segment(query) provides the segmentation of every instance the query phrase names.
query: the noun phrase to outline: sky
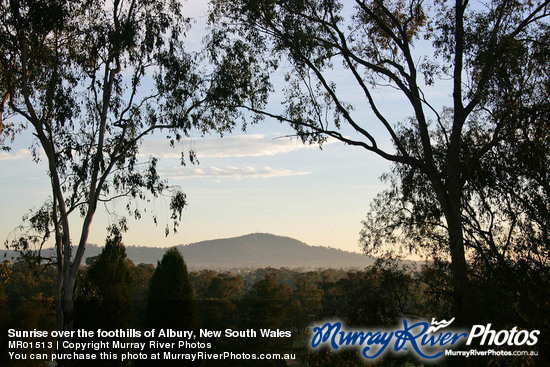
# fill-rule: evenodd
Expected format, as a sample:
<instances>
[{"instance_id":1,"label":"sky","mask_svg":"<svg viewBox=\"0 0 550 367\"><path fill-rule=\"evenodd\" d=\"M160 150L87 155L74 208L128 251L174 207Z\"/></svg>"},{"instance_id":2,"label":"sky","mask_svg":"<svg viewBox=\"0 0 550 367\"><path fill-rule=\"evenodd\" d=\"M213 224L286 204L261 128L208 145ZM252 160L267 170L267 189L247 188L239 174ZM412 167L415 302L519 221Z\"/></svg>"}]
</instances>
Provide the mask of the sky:
<instances>
[{"instance_id":1,"label":"sky","mask_svg":"<svg viewBox=\"0 0 550 367\"><path fill-rule=\"evenodd\" d=\"M124 236L125 245L167 247L212 239L232 237L259 232L292 237L313 246L327 246L355 252L361 251L358 241L363 219L369 208L369 203L385 186L378 177L391 168L388 162L361 148L347 146L340 142L329 140L321 149L315 145L305 145L295 139L283 138L294 133L289 126L273 121L267 120L261 124L249 126L246 133L238 130L221 138L215 135L197 136L187 139L173 150L164 138L154 136L145 141L140 151L140 159L147 160L151 155L159 158L159 172L170 184L180 186L187 196L188 205L184 212L178 233L164 237L164 225L170 222L166 201L161 199L153 201L145 208L158 216L159 225L155 226L147 215L139 221L129 220L129 230ZM33 208L37 208L51 195L45 162L33 163L28 148L31 142L31 130L25 130L13 143L11 152L0 152L0 237L3 241L12 237L24 214ZM124 213L124 202L99 208L91 228L89 243L104 244L106 233L105 229L113 219L106 212ZM347 95L350 102L356 103L355 116L369 124L374 118L355 89L351 80L335 71L333 77L338 83L339 90ZM392 91L378 94L383 109L392 121L400 121L410 114L403 99ZM204 3L190 1L187 5L190 13L198 20L187 37L191 47L198 47L204 34L205 12ZM195 150L200 164L183 166L179 164L180 152L189 149ZM433 96L444 95L438 88L426 91ZM382 137L381 144L390 147L389 139Z\"/></svg>"},{"instance_id":2,"label":"sky","mask_svg":"<svg viewBox=\"0 0 550 367\"><path fill-rule=\"evenodd\" d=\"M231 237L257 232L288 236L312 245L333 247L356 252L361 251L357 242L362 221L371 200L384 187L377 178L388 168L387 162L358 148L350 147L335 141L328 141L321 150L317 145L305 145L298 141L279 137L289 132L285 125L266 123L273 126L256 126L245 134L240 132L222 137L210 136L187 139L182 144L181 149L194 148L200 164L183 166L179 164L180 149L171 149L166 139L151 139L145 142L139 156L144 160L153 155L159 158L159 172L170 184L180 186L187 196L188 205L184 212L178 233L164 237L164 224L170 223L166 200L160 199L152 201L146 209L159 217L159 225L155 226L147 215L139 221L129 220L129 230L124 236L125 245L166 247L211 239ZM8 152L0 152L1 187L0 234L3 240L9 237L13 229L21 223L22 216L33 208L37 209L50 194L46 165L43 161L34 163L27 149L20 147ZM123 201L105 208L100 205L92 226L89 242L101 245L105 239L105 229L111 221L105 211L124 213ZM18 147L26 137L21 136L13 144Z\"/></svg>"}]
</instances>

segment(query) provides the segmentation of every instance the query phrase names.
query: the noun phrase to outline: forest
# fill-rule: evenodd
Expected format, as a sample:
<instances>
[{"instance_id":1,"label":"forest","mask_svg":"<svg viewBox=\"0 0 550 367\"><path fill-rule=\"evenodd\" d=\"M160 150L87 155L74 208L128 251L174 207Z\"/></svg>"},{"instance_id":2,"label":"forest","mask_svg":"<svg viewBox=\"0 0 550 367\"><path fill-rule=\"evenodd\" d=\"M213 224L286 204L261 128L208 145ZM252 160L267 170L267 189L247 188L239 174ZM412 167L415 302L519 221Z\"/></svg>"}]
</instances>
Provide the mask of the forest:
<instances>
[{"instance_id":1,"label":"forest","mask_svg":"<svg viewBox=\"0 0 550 367\"><path fill-rule=\"evenodd\" d=\"M201 328L212 330L258 330L263 328L291 331L292 338L231 338L201 339L200 343L210 343L210 351L230 351L264 353L289 353L296 358L291 361L224 361L217 361L216 365L252 365L279 366L289 365L316 366L365 366L358 351L311 351L307 346L312 323L327 319L338 319L351 326L366 326L393 327L404 317L411 319L449 319L453 317L452 288L449 282L449 263L411 263L379 260L375 265L361 270L329 269L306 271L284 268L237 269L223 272L204 270L189 272L182 257L175 248L169 249L159 264L135 264L127 258L125 248L120 237L108 238L101 254L88 260L80 269L76 290L76 329L97 330L165 328L175 330L197 330ZM56 273L54 268L34 265L24 260L4 261L1 265L1 340L2 356L9 365L30 366L42 365L36 361L7 361L7 330L53 330L56 322L52 290L55 285ZM515 326L527 329L539 328L549 322L544 312L545 298L537 291L538 283L529 284L522 279L503 279L498 283L481 278L475 283L477 311L476 319L481 323L491 323L495 329L510 329ZM517 357L511 358L485 357L478 360L479 365L508 365L513 366L542 365L547 358L547 340L542 338L534 350L539 352L538 357ZM411 366L422 364L414 354L387 354L374 364L383 366ZM102 361L102 365L125 366L133 363L117 361ZM80 361L75 365L93 365L96 361ZM161 338L178 342L183 338ZM534 282L544 283L548 280L540 278ZM109 352L123 354L125 349ZM442 360L439 364L447 365L449 361ZM158 365L166 365L168 361L161 361ZM39 347L31 352L41 353Z\"/></svg>"}]
</instances>

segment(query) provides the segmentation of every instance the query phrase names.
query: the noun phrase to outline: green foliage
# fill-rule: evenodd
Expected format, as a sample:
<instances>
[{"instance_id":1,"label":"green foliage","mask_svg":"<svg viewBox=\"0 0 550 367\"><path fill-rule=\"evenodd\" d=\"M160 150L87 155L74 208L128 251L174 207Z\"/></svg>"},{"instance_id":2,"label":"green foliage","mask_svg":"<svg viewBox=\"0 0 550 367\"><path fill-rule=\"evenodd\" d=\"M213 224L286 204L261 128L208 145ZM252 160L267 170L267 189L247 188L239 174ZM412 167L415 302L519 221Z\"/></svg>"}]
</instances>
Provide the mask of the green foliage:
<instances>
[{"instance_id":1,"label":"green foliage","mask_svg":"<svg viewBox=\"0 0 550 367\"><path fill-rule=\"evenodd\" d=\"M213 330L244 330L251 328L258 332L260 327L275 327L292 332L292 338L247 338L218 338L203 341L212 343L211 351L296 353L298 363L325 366L357 366L365 364L356 351L310 351L307 346L310 335L308 326L327 320L341 319L349 327L375 329L396 326L402 317L425 319L449 319L453 317L451 271L448 263L428 263L415 267L404 267L403 263L387 261L365 269L357 271L329 269L305 272L283 269L294 286L290 287L278 277L279 269L260 269L235 273L218 273L209 269L191 274L195 284L203 284L202 291L197 287L197 301L201 327ZM500 272L501 278L490 284L488 279L479 278L472 282L479 311L479 323L492 323L495 329L509 329L515 326L521 329L541 329L545 318L538 311L544 299L541 293L525 292L515 301L507 303L489 301L511 296L510 289L517 289L516 283L532 284L530 272L524 268L525 274ZM12 271L6 286L6 294L10 295L5 305L6 312L0 315L0 348L7 348L6 331L9 327L32 329L52 329L54 322L53 299L42 297L41 290L53 287L55 283L55 272L50 270L51 277L38 278L43 285L36 287L37 278L32 275L32 269L22 263L9 264ZM127 262L131 274L141 274L139 280L133 278L131 296L133 302L139 300L142 288L147 288L154 269L151 265L141 264L137 266ZM392 366L418 362L412 355L388 355L374 365ZM145 309L133 308L137 319L130 328L147 330L140 322L144 317ZM506 359L506 365L531 365L535 360ZM537 361L546 362L544 353L545 341L541 338L537 347L540 353ZM501 356L479 361L484 365L505 363ZM516 316L510 324L505 316L511 309ZM185 310L178 310L174 315L165 315L169 319L185 313ZM233 361L220 361L220 365L234 365ZM257 360L247 364L239 360L240 365L257 365ZM543 285L547 279L539 279L538 285ZM256 273L265 274L262 278L256 279ZM178 330L173 323L166 328ZM146 360L143 364L150 364L152 360ZM249 281L250 287L244 286Z\"/></svg>"},{"instance_id":2,"label":"green foliage","mask_svg":"<svg viewBox=\"0 0 550 367\"><path fill-rule=\"evenodd\" d=\"M16 363L8 358L8 344L7 329L21 330L55 330L55 311L53 297L49 296L52 292L55 283L56 275L54 270L50 268L43 269L42 275L36 270L42 270L25 261L12 262L5 260L1 265L3 283L0 287L0 348L1 352L0 364L4 365L25 366L37 366L36 361L27 360ZM28 349L28 353L47 353L51 351L37 343ZM53 342L54 338L32 338L31 342Z\"/></svg>"},{"instance_id":3,"label":"green foliage","mask_svg":"<svg viewBox=\"0 0 550 367\"><path fill-rule=\"evenodd\" d=\"M493 263L503 256L515 260L527 251L527 262L547 263L548 245L547 213L548 203L547 165L548 77L548 21L550 14L548 1L496 1L480 6L467 1L454 2L405 0L344 2L315 0L289 1L217 0L211 13L214 32L210 44L213 56L219 63L237 47L244 50L242 78L256 77L256 83L271 86L265 75L276 75L280 65L284 64L283 111L262 105L258 107L244 101L241 107L263 117L270 117L290 125L304 142L322 142L329 137L361 147L395 164L388 178L391 188L377 197L367 218L361 240L367 252L389 256L416 253L450 261L457 317L464 323L474 313L468 266L481 261ZM392 120L393 114L384 109L380 91L399 92L403 100L399 107L411 117L401 123ZM442 108L430 95L430 86L444 87L450 105ZM355 111L362 103L370 107L372 114L367 116ZM524 159L534 162L529 173L524 168ZM382 143L381 136L386 136L393 145L393 149ZM224 62L238 64L242 59L237 57ZM532 233L521 239L522 230ZM340 86L342 79L353 82ZM527 206L539 208L536 213Z\"/></svg>"},{"instance_id":4,"label":"green foliage","mask_svg":"<svg viewBox=\"0 0 550 367\"><path fill-rule=\"evenodd\" d=\"M3 44L0 59L0 92L2 99L0 114L0 146L7 149L10 139L27 125L35 138L32 148L33 159L46 159L51 183L51 197L39 210L28 215L18 233L8 240L8 245L28 254L53 241L57 249L55 261L62 277L55 295L60 328L73 326L64 322L64 314L71 320L74 284L85 248L90 227L98 204L121 200L125 202L126 215L139 219L148 211L142 204L161 197L168 201L170 223L166 224L165 233L176 232L187 200L181 189L170 185L158 174L156 157L139 158L138 154L143 138L161 130L171 145L196 131L203 134L210 130L222 133L231 129L239 112L224 100L231 99L232 89L223 87L224 79L202 65L201 55L185 50L185 34L191 24L178 0L110 1L12 1L4 0L0 8L0 38ZM128 228L125 215L118 217L115 227L122 232ZM194 153L190 152L189 161L196 162ZM83 228L79 233L71 232L71 228ZM158 222L154 212L153 221Z\"/></svg>"},{"instance_id":5,"label":"green foliage","mask_svg":"<svg viewBox=\"0 0 550 367\"><path fill-rule=\"evenodd\" d=\"M546 10L540 13L540 21L520 30L515 22L534 9L527 3L519 2L507 5L501 4L491 12L468 17L468 56L479 73L486 72L485 80L477 74L472 83L486 83L483 94L472 98L485 107L481 110L474 110L462 129L459 167L462 177L467 177L462 187L460 220L463 228L464 244L468 258L472 293L472 317L478 320L498 319L503 325L528 324L526 314L548 315L550 308L548 275L550 254L549 237L550 178L546 166L550 157L549 132L547 125L550 110L547 72L550 53L543 40L547 38ZM361 240L367 252L389 256L416 253L431 256L440 265L448 260L449 236L447 218L443 216L437 195L431 188L430 180L419 170L403 164L395 164L391 172L384 177L391 186L373 201L361 234ZM449 139L441 132L431 140L436 164L443 168L449 165ZM422 154L417 129L402 125L399 134L417 156ZM439 121L442 131L452 129L453 109L447 109ZM453 19L440 19L445 29L445 37L451 37ZM547 316L541 316L531 327L539 327L548 324ZM451 40L438 39L436 47L451 47L440 44ZM508 32L524 34L526 38L518 39ZM446 294L452 294L448 284L443 283ZM502 25L498 26L494 17L501 17ZM508 300L502 305L494 300ZM409 123L414 127L417 122L413 120ZM446 270L441 275L452 275ZM495 59L494 52L501 54Z\"/></svg>"},{"instance_id":6,"label":"green foliage","mask_svg":"<svg viewBox=\"0 0 550 367\"><path fill-rule=\"evenodd\" d=\"M182 331L186 330L198 332L199 325L198 310L192 283L183 257L176 247L167 250L161 261L157 265L155 271L150 279L146 310L145 311L145 330L157 329L157 336L160 329ZM175 337L167 337L162 340L175 343L176 347L162 350L178 353L177 342L182 339ZM140 361L141 365L164 365L168 362L147 360L148 361ZM199 362L185 361L171 361L177 365L199 365Z\"/></svg>"},{"instance_id":7,"label":"green foliage","mask_svg":"<svg viewBox=\"0 0 550 367\"><path fill-rule=\"evenodd\" d=\"M180 330L197 330L198 326L197 307L195 300L193 285L189 277L186 265L180 252L175 248L170 248L165 254L162 259L158 264L156 270L151 278L146 313L146 328L152 329L169 328Z\"/></svg>"},{"instance_id":8,"label":"green foliage","mask_svg":"<svg viewBox=\"0 0 550 367\"><path fill-rule=\"evenodd\" d=\"M79 286L79 291L77 296L76 319L76 325L85 329L100 328L104 330L126 329L133 324L132 306L130 302L132 278L130 269L135 266L127 258L125 248L120 235L116 234L106 240L106 244L100 255L89 266Z\"/></svg>"},{"instance_id":9,"label":"green foliage","mask_svg":"<svg viewBox=\"0 0 550 367\"><path fill-rule=\"evenodd\" d=\"M130 269L135 267L127 257L125 248L120 233L114 233L111 237L107 238L105 246L100 254L92 260L86 271L82 275L78 288L77 297L75 301L75 328L87 330L94 330L98 329L107 330L128 329L134 325L133 310L131 299L131 285L133 281ZM101 362L107 366L121 366L129 364L118 360L109 360ZM80 361L79 365L93 365L96 361ZM91 349L85 352L94 352Z\"/></svg>"},{"instance_id":10,"label":"green foliage","mask_svg":"<svg viewBox=\"0 0 550 367\"><path fill-rule=\"evenodd\" d=\"M281 327L284 323L286 311L285 306L288 302L289 297L291 293L290 289L284 284L277 284L277 274L267 274L265 278L255 283L250 291L247 295L244 300L247 310L248 321L247 324L251 327L253 326L258 327L276 329Z\"/></svg>"},{"instance_id":11,"label":"green foliage","mask_svg":"<svg viewBox=\"0 0 550 367\"><path fill-rule=\"evenodd\" d=\"M131 301L134 312L134 324L138 327L142 328L145 323L145 311L147 304L147 298L149 290L149 281L155 270L154 264L140 264L130 267L130 276L132 280L130 287Z\"/></svg>"},{"instance_id":12,"label":"green foliage","mask_svg":"<svg viewBox=\"0 0 550 367\"><path fill-rule=\"evenodd\" d=\"M323 301L325 314L333 315L351 325L370 325L393 326L398 318L409 315L414 315L416 310L411 307L414 290L411 286L412 282L410 275L405 272L396 270L371 268L366 272L349 272L346 278L340 280L326 291Z\"/></svg>"}]
</instances>

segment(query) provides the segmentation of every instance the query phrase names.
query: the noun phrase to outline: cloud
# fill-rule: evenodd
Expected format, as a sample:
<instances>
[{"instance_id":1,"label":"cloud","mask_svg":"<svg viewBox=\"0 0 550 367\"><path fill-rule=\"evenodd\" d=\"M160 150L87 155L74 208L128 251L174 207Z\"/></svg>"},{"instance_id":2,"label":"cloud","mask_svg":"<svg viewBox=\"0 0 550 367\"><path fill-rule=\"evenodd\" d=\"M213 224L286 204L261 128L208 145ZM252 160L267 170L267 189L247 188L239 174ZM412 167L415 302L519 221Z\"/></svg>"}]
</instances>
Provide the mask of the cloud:
<instances>
[{"instance_id":1,"label":"cloud","mask_svg":"<svg viewBox=\"0 0 550 367\"><path fill-rule=\"evenodd\" d=\"M148 140L143 143L140 155L152 155L159 156L163 158L180 158L182 149L185 151L192 150L196 153L199 159L204 158L254 157L267 156L282 154L304 149L316 149L318 145L307 145L296 139L284 138L276 135L270 136L262 134L252 134L248 135L234 135L221 138L206 138L196 139L190 138L184 140L180 149L170 149L166 141L160 139ZM335 140L328 140L324 145L331 144Z\"/></svg>"},{"instance_id":2,"label":"cloud","mask_svg":"<svg viewBox=\"0 0 550 367\"><path fill-rule=\"evenodd\" d=\"M214 178L219 181L234 180L238 180L247 178L258 179L266 179L280 177L306 175L311 174L311 172L305 171L295 171L288 169L280 169L267 166L258 167L252 166L241 167L229 166L222 168L212 166L205 168L198 168L190 169L183 167L179 167L168 170L164 170L164 172L170 180L175 180L191 178Z\"/></svg>"},{"instance_id":3,"label":"cloud","mask_svg":"<svg viewBox=\"0 0 550 367\"><path fill-rule=\"evenodd\" d=\"M29 150L25 149L21 149L14 152L8 152L0 151L0 161L12 160L25 159L30 158L31 154Z\"/></svg>"}]
</instances>

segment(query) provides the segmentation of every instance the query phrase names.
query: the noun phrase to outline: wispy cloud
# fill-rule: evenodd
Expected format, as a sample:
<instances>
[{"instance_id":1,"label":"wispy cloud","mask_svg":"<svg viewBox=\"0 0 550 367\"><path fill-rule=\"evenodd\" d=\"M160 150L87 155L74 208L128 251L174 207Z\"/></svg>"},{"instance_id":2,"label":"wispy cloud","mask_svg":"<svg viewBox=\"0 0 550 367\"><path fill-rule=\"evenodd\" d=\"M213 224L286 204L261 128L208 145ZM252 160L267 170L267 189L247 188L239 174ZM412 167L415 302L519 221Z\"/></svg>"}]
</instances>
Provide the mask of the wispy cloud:
<instances>
[{"instance_id":1,"label":"wispy cloud","mask_svg":"<svg viewBox=\"0 0 550 367\"><path fill-rule=\"evenodd\" d=\"M179 167L166 170L163 170L165 174L170 180L174 180L190 178L214 178L219 181L234 180L238 180L247 178L256 179L264 179L280 177L306 175L311 174L311 172L305 171L296 171L288 169L283 169L266 166L259 167L251 166L242 167L228 166L222 168L211 166L210 167L189 169L184 167Z\"/></svg>"},{"instance_id":2,"label":"wispy cloud","mask_svg":"<svg viewBox=\"0 0 550 367\"><path fill-rule=\"evenodd\" d=\"M30 151L26 149L21 149L14 152L8 152L0 151L0 161L14 160L23 159L28 159L31 155Z\"/></svg>"},{"instance_id":3,"label":"wispy cloud","mask_svg":"<svg viewBox=\"0 0 550 367\"><path fill-rule=\"evenodd\" d=\"M249 135L235 135L222 138L213 138L185 139L182 143L181 148L170 149L165 140L157 139L145 141L141 149L140 155L152 155L159 156L163 158L180 158L182 149L183 151L191 150L195 151L199 159L204 158L254 157L266 156L270 156L287 153L303 149L317 149L317 145L310 145L304 144L296 139L284 138L275 135L269 136L262 134L251 134ZM328 140L325 145L333 143L333 140Z\"/></svg>"}]
</instances>

